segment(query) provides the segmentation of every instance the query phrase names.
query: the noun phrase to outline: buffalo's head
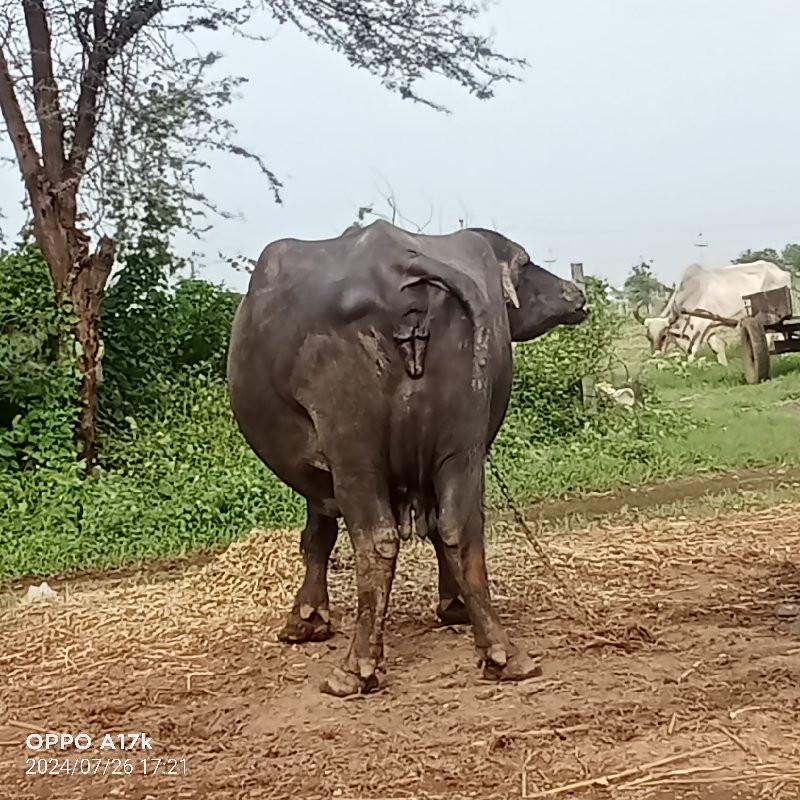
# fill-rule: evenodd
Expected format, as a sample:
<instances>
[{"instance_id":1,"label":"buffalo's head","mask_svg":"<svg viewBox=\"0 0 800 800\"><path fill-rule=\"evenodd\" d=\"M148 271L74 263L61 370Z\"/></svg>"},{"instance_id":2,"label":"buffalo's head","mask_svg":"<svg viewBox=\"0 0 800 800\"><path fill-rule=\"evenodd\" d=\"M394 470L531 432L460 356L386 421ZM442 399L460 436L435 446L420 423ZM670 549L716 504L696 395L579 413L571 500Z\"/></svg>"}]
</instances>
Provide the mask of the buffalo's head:
<instances>
[{"instance_id":1,"label":"buffalo's head","mask_svg":"<svg viewBox=\"0 0 800 800\"><path fill-rule=\"evenodd\" d=\"M533 263L524 248L496 232L480 228L470 228L483 236L490 244L501 267L503 287L507 298L507 309L512 341L527 341L537 338L558 325L577 325L587 319L586 298L576 284L562 279L545 269Z\"/></svg>"}]
</instances>

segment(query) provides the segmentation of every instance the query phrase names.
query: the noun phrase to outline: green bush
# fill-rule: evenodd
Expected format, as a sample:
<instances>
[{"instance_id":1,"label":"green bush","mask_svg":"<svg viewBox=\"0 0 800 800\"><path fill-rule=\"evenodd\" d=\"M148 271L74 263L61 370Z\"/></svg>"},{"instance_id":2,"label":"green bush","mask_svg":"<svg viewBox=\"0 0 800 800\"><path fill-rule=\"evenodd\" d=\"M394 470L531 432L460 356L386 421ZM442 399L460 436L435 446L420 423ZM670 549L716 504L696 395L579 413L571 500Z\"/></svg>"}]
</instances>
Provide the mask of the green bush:
<instances>
[{"instance_id":1,"label":"green bush","mask_svg":"<svg viewBox=\"0 0 800 800\"><path fill-rule=\"evenodd\" d=\"M226 384L222 379L194 371L180 377L144 426L134 425L107 442L108 456L117 466L112 470L96 469L91 476L82 476L79 471L42 469L17 474L4 482L0 501L0 580L27 574L50 574L81 567L123 564L159 556L179 554L229 542L257 526L300 525L305 508L302 500L265 468L242 439L228 406Z\"/></svg>"},{"instance_id":2,"label":"green bush","mask_svg":"<svg viewBox=\"0 0 800 800\"><path fill-rule=\"evenodd\" d=\"M73 442L73 433L78 411L78 379L74 365L74 340L71 334L71 322L65 309L57 307L46 263L36 247L26 243L14 252L0 251L0 391L0 475L38 465L55 468L72 467L77 452Z\"/></svg>"},{"instance_id":3,"label":"green bush","mask_svg":"<svg viewBox=\"0 0 800 800\"><path fill-rule=\"evenodd\" d=\"M541 440L539 426L529 424L523 409L514 406L493 448L491 457L516 501L535 501L579 492L608 490L626 484L636 484L687 472L685 448L668 447L673 438L683 439L694 421L651 398L647 406L631 409L616 407L585 420L582 427L565 436ZM493 506L502 507L507 503L491 475L487 483L488 502Z\"/></svg>"},{"instance_id":4,"label":"green bush","mask_svg":"<svg viewBox=\"0 0 800 800\"><path fill-rule=\"evenodd\" d=\"M187 368L197 368L224 379L228 338L239 295L222 287L192 278L179 278L178 273L185 265L174 257L162 238L143 235L134 247L122 251L122 268L110 286L104 303L102 332L105 350L100 398L101 422L107 427L116 427L127 417L146 417L171 385Z\"/></svg>"},{"instance_id":5,"label":"green bush","mask_svg":"<svg viewBox=\"0 0 800 800\"><path fill-rule=\"evenodd\" d=\"M181 267L159 239L142 237L134 248L123 251L123 264L108 290L102 323L105 352L100 397L100 465L91 477L84 474L73 443L79 389L70 319L56 305L46 265L37 248L26 245L13 252L0 254L0 577L56 572L78 566L118 563L225 542L254 525L297 521L298 500L257 462L237 433L228 406L224 378L227 343L238 295L209 283L176 275Z\"/></svg>"},{"instance_id":6,"label":"green bush","mask_svg":"<svg viewBox=\"0 0 800 800\"><path fill-rule=\"evenodd\" d=\"M614 347L623 319L615 310L607 294L607 286L604 282L588 279L586 288L587 300L591 313L585 322L577 326L556 328L543 337L528 343L516 344L514 354L515 368L514 387L509 416L512 422L511 427L524 429L526 441L548 441L553 437L560 437L580 431L590 414L583 406L581 380L585 376L602 377L609 372L614 356Z\"/></svg>"},{"instance_id":7,"label":"green bush","mask_svg":"<svg viewBox=\"0 0 800 800\"><path fill-rule=\"evenodd\" d=\"M492 458L516 500L527 501L579 491L608 489L623 483L635 483L669 475L680 468L676 455L664 446L666 436L682 435L693 424L686 416L661 405L656 395L645 386L645 404L627 409L598 399L598 406L584 406L581 381L584 376L607 380L616 359L615 352L623 321L608 297L606 283L587 279L587 299L592 313L581 326L557 328L538 340L515 346L515 378L508 415L493 447ZM493 505L503 505L505 501L491 475L486 486L489 500Z\"/></svg>"}]
</instances>

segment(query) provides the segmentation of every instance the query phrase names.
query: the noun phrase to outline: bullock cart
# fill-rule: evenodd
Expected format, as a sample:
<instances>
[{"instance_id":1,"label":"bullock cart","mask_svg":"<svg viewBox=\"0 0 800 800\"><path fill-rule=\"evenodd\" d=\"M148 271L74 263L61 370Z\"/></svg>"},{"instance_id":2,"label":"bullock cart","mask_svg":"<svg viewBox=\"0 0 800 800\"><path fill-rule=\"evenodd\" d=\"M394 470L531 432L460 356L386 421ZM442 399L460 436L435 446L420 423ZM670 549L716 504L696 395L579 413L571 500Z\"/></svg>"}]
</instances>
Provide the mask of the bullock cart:
<instances>
[{"instance_id":1,"label":"bullock cart","mask_svg":"<svg viewBox=\"0 0 800 800\"><path fill-rule=\"evenodd\" d=\"M788 286L775 289L746 295L743 298L746 316L740 319L722 317L701 309L684 312L688 315L708 319L720 325L739 329L742 343L742 359L747 383L754 384L770 379L770 356L790 352L800 352L800 317L793 316L792 295ZM777 334L770 345L767 333Z\"/></svg>"}]
</instances>

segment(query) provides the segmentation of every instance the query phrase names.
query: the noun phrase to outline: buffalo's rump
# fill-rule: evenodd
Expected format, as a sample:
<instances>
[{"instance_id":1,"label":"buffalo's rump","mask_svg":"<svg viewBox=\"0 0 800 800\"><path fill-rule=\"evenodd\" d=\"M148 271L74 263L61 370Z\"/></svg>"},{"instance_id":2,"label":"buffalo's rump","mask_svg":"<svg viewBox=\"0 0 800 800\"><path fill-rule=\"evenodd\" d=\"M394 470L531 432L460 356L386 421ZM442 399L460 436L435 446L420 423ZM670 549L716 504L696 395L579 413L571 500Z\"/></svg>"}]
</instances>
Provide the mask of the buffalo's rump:
<instances>
[{"instance_id":1,"label":"buffalo's rump","mask_svg":"<svg viewBox=\"0 0 800 800\"><path fill-rule=\"evenodd\" d=\"M229 367L232 404L243 433L258 455L278 476L327 513L338 513L337 482L363 479L365 485L389 492L394 508L435 504L435 479L442 466L455 459L482 458L502 419L510 392L511 354L499 278L487 270L485 249L469 241L450 258L482 291L490 321L485 369L487 385L474 387L474 322L456 295L430 282L411 283L401 266L410 248L408 243L369 229L340 241L280 243L262 256L234 326Z\"/></svg>"}]
</instances>

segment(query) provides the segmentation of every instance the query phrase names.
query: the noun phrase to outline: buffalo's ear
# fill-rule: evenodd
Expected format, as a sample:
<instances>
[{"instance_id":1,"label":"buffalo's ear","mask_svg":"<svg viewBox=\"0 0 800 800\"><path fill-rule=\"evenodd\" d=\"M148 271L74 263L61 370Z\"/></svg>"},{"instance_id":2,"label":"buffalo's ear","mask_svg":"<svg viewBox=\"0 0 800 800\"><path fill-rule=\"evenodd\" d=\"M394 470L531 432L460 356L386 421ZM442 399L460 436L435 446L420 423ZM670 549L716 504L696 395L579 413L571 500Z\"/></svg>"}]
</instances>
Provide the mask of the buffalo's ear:
<instances>
[{"instance_id":1,"label":"buffalo's ear","mask_svg":"<svg viewBox=\"0 0 800 800\"><path fill-rule=\"evenodd\" d=\"M499 263L501 270L501 277L503 289L507 297L515 308L519 308L520 304L514 284L509 263L505 261L500 261Z\"/></svg>"},{"instance_id":2,"label":"buffalo's ear","mask_svg":"<svg viewBox=\"0 0 800 800\"><path fill-rule=\"evenodd\" d=\"M526 250L517 244L509 242L512 247L511 259L507 260L499 260L499 265L501 269L501 278L504 291L511 304L516 308L521 307L516 289L519 285L520 273L520 269L531 260Z\"/></svg>"}]
</instances>

